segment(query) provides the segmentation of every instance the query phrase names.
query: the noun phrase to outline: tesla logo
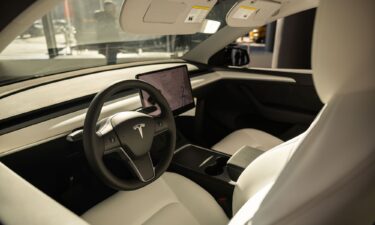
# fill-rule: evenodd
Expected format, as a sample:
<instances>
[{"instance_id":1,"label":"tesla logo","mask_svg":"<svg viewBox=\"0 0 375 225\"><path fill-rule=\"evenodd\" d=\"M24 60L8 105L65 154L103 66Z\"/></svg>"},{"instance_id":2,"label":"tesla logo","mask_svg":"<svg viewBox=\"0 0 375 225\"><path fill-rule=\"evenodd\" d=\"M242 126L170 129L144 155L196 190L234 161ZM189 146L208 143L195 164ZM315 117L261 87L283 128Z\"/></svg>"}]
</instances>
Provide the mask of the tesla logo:
<instances>
[{"instance_id":1,"label":"tesla logo","mask_svg":"<svg viewBox=\"0 0 375 225\"><path fill-rule=\"evenodd\" d=\"M142 124L138 124L133 127L134 130L138 130L139 133L142 139L143 139L143 129L145 126L145 124L141 123Z\"/></svg>"}]
</instances>

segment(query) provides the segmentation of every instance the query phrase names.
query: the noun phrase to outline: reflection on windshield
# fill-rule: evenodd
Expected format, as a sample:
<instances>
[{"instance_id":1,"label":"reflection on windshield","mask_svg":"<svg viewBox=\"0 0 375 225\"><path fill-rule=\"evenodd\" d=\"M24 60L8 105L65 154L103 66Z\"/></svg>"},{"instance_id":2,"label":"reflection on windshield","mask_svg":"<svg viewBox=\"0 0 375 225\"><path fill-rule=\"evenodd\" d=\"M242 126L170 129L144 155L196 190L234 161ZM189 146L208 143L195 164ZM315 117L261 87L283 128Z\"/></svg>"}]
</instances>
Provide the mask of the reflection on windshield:
<instances>
[{"instance_id":1,"label":"reflection on windshield","mask_svg":"<svg viewBox=\"0 0 375 225\"><path fill-rule=\"evenodd\" d=\"M119 23L120 8L124 0L63 0L56 7L43 17L37 20L25 31L16 38L0 55L1 64L7 66L15 66L0 76L0 82L14 77L33 76L39 76L83 68L120 63L160 59L179 58L211 35L199 33L191 35L140 35L123 32L120 28ZM219 0L207 18L216 20L221 22L221 27L225 26L225 16L230 7L237 1L233 0ZM32 60L41 64L27 65L26 61ZM17 65L12 62L19 61Z\"/></svg>"},{"instance_id":2,"label":"reflection on windshield","mask_svg":"<svg viewBox=\"0 0 375 225\"><path fill-rule=\"evenodd\" d=\"M105 1L104 4L104 10L102 10L95 12L94 16L96 23L96 32L97 40L102 44L98 44L99 48L99 53L105 56L107 60L107 64L116 64L117 59L118 47L116 42L120 41L119 32L119 28L117 24L116 11L116 5L111 1ZM112 39L114 43L105 43Z\"/></svg>"},{"instance_id":3,"label":"reflection on windshield","mask_svg":"<svg viewBox=\"0 0 375 225\"><path fill-rule=\"evenodd\" d=\"M120 29L119 20L120 8L123 0L65 0L46 15L32 24L32 26L23 33L0 54L0 59L37 59L73 56L101 58L107 57L107 64L112 64L116 63L116 55L119 58L175 58L180 56L209 36L204 34L192 35L171 35L167 36L155 35L141 35L125 33Z\"/></svg>"}]
</instances>

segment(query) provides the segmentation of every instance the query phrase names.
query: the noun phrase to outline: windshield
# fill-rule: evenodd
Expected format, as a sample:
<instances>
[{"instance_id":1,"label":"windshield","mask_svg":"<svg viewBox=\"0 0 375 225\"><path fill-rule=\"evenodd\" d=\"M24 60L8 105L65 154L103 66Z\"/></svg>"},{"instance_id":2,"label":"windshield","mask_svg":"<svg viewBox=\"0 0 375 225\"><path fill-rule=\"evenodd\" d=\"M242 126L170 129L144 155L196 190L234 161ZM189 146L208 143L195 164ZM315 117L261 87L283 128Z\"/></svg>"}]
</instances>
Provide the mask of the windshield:
<instances>
[{"instance_id":1,"label":"windshield","mask_svg":"<svg viewBox=\"0 0 375 225\"><path fill-rule=\"evenodd\" d=\"M182 56L212 34L197 33L192 35L143 35L131 34L121 31L119 24L120 11L123 0L64 0L46 15L36 21L26 30L21 34L0 53L0 85L26 79L80 69L113 64L151 60L178 58ZM215 20L221 22L220 29L226 25L225 20L226 14L236 1L232 0L219 0L215 6L208 15L207 19Z\"/></svg>"}]
</instances>

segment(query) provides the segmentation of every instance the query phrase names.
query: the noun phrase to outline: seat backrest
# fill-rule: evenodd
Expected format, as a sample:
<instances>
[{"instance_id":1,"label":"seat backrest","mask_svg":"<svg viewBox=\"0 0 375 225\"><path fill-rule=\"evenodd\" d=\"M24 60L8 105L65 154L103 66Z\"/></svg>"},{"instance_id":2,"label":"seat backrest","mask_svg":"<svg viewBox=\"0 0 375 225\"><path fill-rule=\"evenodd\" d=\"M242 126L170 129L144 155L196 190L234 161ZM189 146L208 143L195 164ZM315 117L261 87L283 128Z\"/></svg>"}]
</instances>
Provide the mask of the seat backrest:
<instances>
[{"instance_id":1,"label":"seat backrest","mask_svg":"<svg viewBox=\"0 0 375 225\"><path fill-rule=\"evenodd\" d=\"M276 180L282 170L286 164L290 159L299 143L303 138L306 134L302 134L266 152L261 155L251 163L241 175L236 184L233 196L233 214L236 214L245 203L254 196L261 193L266 194L272 186ZM262 203L257 201L258 202L253 202L251 207L257 207L254 205ZM245 209L242 210L246 211Z\"/></svg>"},{"instance_id":2,"label":"seat backrest","mask_svg":"<svg viewBox=\"0 0 375 225\"><path fill-rule=\"evenodd\" d=\"M33 186L0 162L0 224L17 224L40 225L64 225L68 224L75 225L90 225L79 217Z\"/></svg>"},{"instance_id":3,"label":"seat backrest","mask_svg":"<svg viewBox=\"0 0 375 225\"><path fill-rule=\"evenodd\" d=\"M248 217L249 224L356 224L372 224L375 220L375 113L375 0L321 0L316 17L313 42L313 54L312 61L314 82L320 97L326 104L320 115L315 122L295 146L289 150L292 154L284 165L275 171L277 175L260 201L254 214ZM234 205L243 203L237 199L245 198L249 199L244 205L254 199L262 188L253 191L251 196L246 195L252 188L252 183L259 183L260 177L246 176L247 170L251 168L251 164L239 178L240 186L236 187L234 195ZM235 216L241 213L242 208ZM255 168L259 171L263 168Z\"/></svg>"}]
</instances>

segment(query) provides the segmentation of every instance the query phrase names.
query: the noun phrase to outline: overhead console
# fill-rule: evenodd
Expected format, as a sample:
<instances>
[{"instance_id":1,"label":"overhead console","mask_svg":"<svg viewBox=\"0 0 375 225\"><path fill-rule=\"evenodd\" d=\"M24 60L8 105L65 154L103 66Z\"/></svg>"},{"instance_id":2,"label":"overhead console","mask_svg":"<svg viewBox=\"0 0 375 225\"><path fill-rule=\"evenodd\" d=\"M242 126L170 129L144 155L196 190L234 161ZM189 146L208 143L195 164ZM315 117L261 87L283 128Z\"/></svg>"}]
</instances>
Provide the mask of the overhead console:
<instances>
[{"instance_id":1,"label":"overhead console","mask_svg":"<svg viewBox=\"0 0 375 225\"><path fill-rule=\"evenodd\" d=\"M228 13L226 19L227 24L232 27L258 27L263 25L267 23L273 16L277 14L281 6L281 3L273 1L257 0L244 0L238 2Z\"/></svg>"},{"instance_id":2,"label":"overhead console","mask_svg":"<svg viewBox=\"0 0 375 225\"><path fill-rule=\"evenodd\" d=\"M141 1L137 0L126 0L122 7L120 18L120 22L122 29L126 32L138 34L166 35L181 34L193 34L200 31L204 25L206 17L218 0L145 0Z\"/></svg>"}]
</instances>

